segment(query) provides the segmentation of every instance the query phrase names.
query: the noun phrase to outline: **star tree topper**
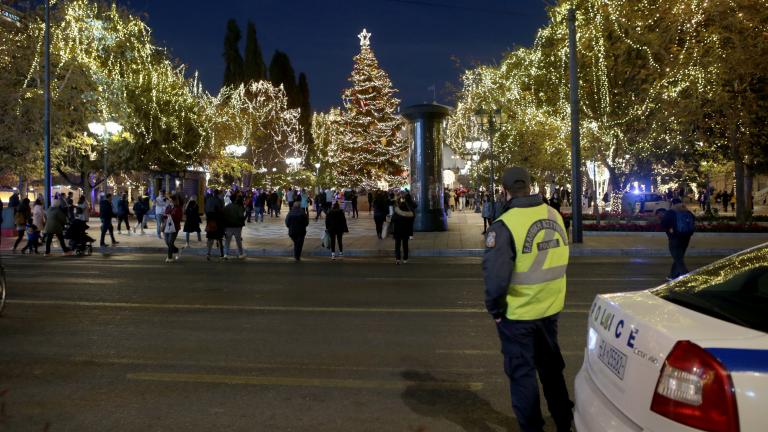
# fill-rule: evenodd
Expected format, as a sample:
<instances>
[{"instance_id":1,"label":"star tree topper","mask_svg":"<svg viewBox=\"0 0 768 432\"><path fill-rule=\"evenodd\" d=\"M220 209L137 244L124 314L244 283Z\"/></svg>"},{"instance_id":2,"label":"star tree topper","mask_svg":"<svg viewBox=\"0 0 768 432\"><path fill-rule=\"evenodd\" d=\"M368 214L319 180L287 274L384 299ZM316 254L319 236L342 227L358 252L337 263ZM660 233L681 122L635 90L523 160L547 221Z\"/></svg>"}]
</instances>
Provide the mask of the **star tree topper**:
<instances>
[{"instance_id":1,"label":"star tree topper","mask_svg":"<svg viewBox=\"0 0 768 432\"><path fill-rule=\"evenodd\" d=\"M358 35L360 42L361 47L369 47L370 45L370 38L373 34L366 32L368 31L364 28L362 32Z\"/></svg>"}]
</instances>

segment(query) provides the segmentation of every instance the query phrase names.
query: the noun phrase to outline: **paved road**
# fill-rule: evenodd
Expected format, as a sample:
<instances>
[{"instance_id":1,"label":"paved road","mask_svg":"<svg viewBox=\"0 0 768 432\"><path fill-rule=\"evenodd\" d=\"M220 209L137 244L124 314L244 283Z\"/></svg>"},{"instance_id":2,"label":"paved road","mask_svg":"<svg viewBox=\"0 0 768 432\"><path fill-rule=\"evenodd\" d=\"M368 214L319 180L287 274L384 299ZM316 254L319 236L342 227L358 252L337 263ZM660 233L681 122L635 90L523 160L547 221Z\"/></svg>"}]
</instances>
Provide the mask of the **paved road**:
<instances>
[{"instance_id":1,"label":"paved road","mask_svg":"<svg viewBox=\"0 0 768 432\"><path fill-rule=\"evenodd\" d=\"M197 258L170 265L162 264L162 257L137 255L78 259L5 256L11 298L0 325L0 430L27 431L476 431L518 430L511 410L493 323L483 312L479 260L472 258L417 259L397 268L388 260L346 258L342 263L314 257L298 264L282 258L207 263ZM566 357L569 383L580 366L586 328L585 315L595 293L646 288L661 282L670 262L665 259L631 258L575 258L569 270L569 292L561 323L561 344ZM713 260L709 258L690 260L692 268Z\"/></svg>"}]
</instances>

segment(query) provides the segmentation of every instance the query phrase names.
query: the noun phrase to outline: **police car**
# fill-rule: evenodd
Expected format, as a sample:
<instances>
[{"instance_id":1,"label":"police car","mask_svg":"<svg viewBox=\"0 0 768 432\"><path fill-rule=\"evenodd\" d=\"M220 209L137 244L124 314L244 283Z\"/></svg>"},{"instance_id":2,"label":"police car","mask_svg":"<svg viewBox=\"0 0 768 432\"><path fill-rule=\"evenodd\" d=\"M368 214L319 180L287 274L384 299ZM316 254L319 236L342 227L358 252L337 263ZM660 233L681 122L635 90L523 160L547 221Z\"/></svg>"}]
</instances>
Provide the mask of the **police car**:
<instances>
[{"instance_id":1,"label":"police car","mask_svg":"<svg viewBox=\"0 0 768 432\"><path fill-rule=\"evenodd\" d=\"M624 431L682 432L687 431L737 432L768 431L768 243L724 259L656 288L644 291L597 296L591 308L584 362L575 380L575 424L579 432Z\"/></svg>"}]
</instances>

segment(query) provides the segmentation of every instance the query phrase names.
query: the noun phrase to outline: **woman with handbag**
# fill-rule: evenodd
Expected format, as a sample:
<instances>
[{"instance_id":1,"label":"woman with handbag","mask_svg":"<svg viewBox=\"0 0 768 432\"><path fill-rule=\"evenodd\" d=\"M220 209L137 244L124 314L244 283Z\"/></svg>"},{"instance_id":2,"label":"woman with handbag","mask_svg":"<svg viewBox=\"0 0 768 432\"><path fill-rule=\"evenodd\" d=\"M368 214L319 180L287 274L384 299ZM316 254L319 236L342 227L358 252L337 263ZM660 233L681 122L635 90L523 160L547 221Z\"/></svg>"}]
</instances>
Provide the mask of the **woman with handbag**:
<instances>
[{"instance_id":1,"label":"woman with handbag","mask_svg":"<svg viewBox=\"0 0 768 432\"><path fill-rule=\"evenodd\" d=\"M330 237L331 257L332 261L336 259L335 249L337 240L338 241L339 251L339 257L343 257L343 246L342 239L344 233L349 232L344 212L342 211L338 202L335 202L332 208L326 218L326 229Z\"/></svg>"},{"instance_id":2,"label":"woman with handbag","mask_svg":"<svg viewBox=\"0 0 768 432\"><path fill-rule=\"evenodd\" d=\"M164 213L161 230L164 234L165 241L168 247L168 255L165 262L169 263L179 259L179 250L174 244L181 226L182 214L181 204L180 204L178 195L174 195L169 201Z\"/></svg>"}]
</instances>

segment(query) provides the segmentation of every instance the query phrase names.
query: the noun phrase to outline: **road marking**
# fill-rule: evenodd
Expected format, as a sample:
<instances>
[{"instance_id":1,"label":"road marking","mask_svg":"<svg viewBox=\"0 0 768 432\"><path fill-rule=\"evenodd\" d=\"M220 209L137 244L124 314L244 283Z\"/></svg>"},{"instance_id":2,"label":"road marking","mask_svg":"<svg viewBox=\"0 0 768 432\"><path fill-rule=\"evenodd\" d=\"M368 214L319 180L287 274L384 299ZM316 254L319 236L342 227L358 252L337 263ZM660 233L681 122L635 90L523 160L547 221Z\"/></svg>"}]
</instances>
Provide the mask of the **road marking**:
<instances>
[{"instance_id":1,"label":"road marking","mask_svg":"<svg viewBox=\"0 0 768 432\"><path fill-rule=\"evenodd\" d=\"M165 366L176 366L210 368L274 369L307 370L374 371L395 372L407 369L406 367L385 367L320 365L282 363L278 364L266 363L226 362L227 363L217 362L172 360L126 358L102 357L101 358L90 356L86 357L70 357L63 360L67 361L81 363L113 364L122 365ZM488 371L482 368L437 368L429 367L430 371L445 373L481 373Z\"/></svg>"},{"instance_id":2,"label":"road marking","mask_svg":"<svg viewBox=\"0 0 768 432\"><path fill-rule=\"evenodd\" d=\"M494 350L436 350L435 353L440 354L446 354L469 355L500 355L502 352L498 349ZM582 351L561 351L562 356L579 356L585 353Z\"/></svg>"},{"instance_id":3,"label":"road marking","mask_svg":"<svg viewBox=\"0 0 768 432\"><path fill-rule=\"evenodd\" d=\"M401 277L368 277L364 280L375 281L470 281L483 282L482 277L468 278L459 278L447 277L441 278L433 277L409 277L405 278ZM596 278L588 278L572 277L568 276L567 281L661 281L662 279L658 277L620 277L612 278L608 277Z\"/></svg>"},{"instance_id":4,"label":"road marking","mask_svg":"<svg viewBox=\"0 0 768 432\"><path fill-rule=\"evenodd\" d=\"M43 284L52 286L71 285L117 285L123 282L128 282L128 279L98 278L80 278L72 279L61 277L52 277L48 274L43 274L19 277L15 276L7 278L12 282L19 280L28 281L34 284Z\"/></svg>"},{"instance_id":5,"label":"road marking","mask_svg":"<svg viewBox=\"0 0 768 432\"><path fill-rule=\"evenodd\" d=\"M113 308L136 308L159 309L196 310L256 311L293 312L319 312L380 313L420 313L424 314L451 313L461 314L480 313L486 313L485 309L477 308L380 308L346 307L307 307L285 306L264 306L230 305L168 304L109 302L70 301L60 300L7 300L11 304L62 306L98 307ZM589 309L570 309L566 308L560 313L586 313Z\"/></svg>"},{"instance_id":6,"label":"road marking","mask_svg":"<svg viewBox=\"0 0 768 432\"><path fill-rule=\"evenodd\" d=\"M418 382L373 380L298 378L251 376L200 374L151 373L133 373L126 376L128 380L173 382L200 383L280 386L320 387L331 388L368 389L391 389L402 390L414 388L423 389L464 390L471 390L476 391L482 389L483 384L476 382Z\"/></svg>"}]
</instances>

